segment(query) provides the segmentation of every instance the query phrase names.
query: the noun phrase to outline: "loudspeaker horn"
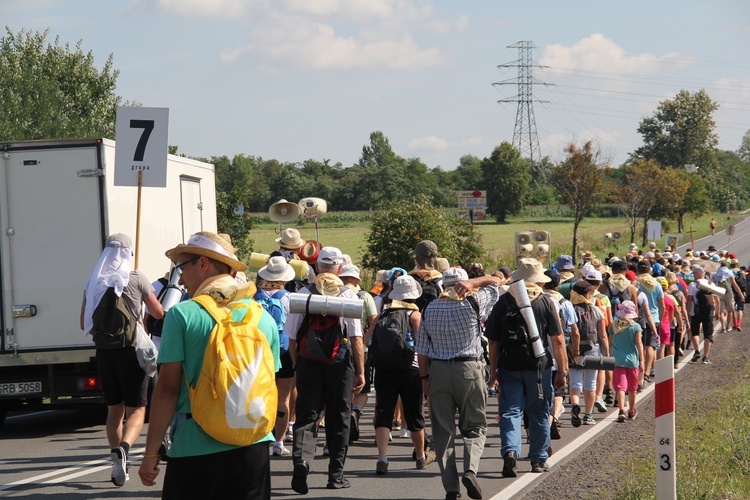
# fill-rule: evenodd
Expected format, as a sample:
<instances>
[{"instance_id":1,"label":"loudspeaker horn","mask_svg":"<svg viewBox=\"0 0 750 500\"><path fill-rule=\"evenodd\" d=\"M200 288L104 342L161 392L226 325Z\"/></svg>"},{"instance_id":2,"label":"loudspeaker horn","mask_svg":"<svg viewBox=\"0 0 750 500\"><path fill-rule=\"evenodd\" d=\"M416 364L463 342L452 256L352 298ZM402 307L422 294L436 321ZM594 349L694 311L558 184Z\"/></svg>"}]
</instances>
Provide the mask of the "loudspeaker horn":
<instances>
[{"instance_id":1,"label":"loudspeaker horn","mask_svg":"<svg viewBox=\"0 0 750 500\"><path fill-rule=\"evenodd\" d=\"M619 232L613 232L612 234L612 238L615 239L620 239L621 237L621 233Z\"/></svg>"},{"instance_id":2,"label":"loudspeaker horn","mask_svg":"<svg viewBox=\"0 0 750 500\"><path fill-rule=\"evenodd\" d=\"M520 246L521 245L525 245L531 243L531 236L530 232L516 232L516 244Z\"/></svg>"},{"instance_id":3,"label":"loudspeaker horn","mask_svg":"<svg viewBox=\"0 0 750 500\"><path fill-rule=\"evenodd\" d=\"M301 212L300 206L292 202L283 199L270 206L269 210L269 217L275 222L282 223L295 221L300 216Z\"/></svg>"},{"instance_id":4,"label":"loudspeaker horn","mask_svg":"<svg viewBox=\"0 0 750 500\"><path fill-rule=\"evenodd\" d=\"M301 199L298 204L303 216L308 217L315 217L313 216L321 217L325 215L327 211L327 202L321 198L309 197Z\"/></svg>"}]
</instances>

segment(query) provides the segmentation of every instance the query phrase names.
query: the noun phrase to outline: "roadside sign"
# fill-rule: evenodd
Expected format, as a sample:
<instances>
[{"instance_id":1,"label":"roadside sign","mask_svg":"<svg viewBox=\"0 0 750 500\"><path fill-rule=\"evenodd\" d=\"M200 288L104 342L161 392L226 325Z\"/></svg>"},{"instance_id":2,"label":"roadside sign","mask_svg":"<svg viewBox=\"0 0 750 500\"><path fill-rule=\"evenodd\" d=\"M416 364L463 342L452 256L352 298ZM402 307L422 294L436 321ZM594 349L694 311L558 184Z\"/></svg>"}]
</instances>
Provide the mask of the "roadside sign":
<instances>
[{"instance_id":1,"label":"roadside sign","mask_svg":"<svg viewBox=\"0 0 750 500\"><path fill-rule=\"evenodd\" d=\"M466 190L457 192L459 214L465 217L469 217L469 211L472 210L473 219L478 220L484 220L486 217L486 211L487 205L486 190Z\"/></svg>"},{"instance_id":2,"label":"roadside sign","mask_svg":"<svg viewBox=\"0 0 750 500\"><path fill-rule=\"evenodd\" d=\"M168 108L118 107L116 123L116 144L114 184L125 186L139 186L139 172L142 172L142 187L166 187L166 179L168 140Z\"/></svg>"},{"instance_id":3,"label":"roadside sign","mask_svg":"<svg viewBox=\"0 0 750 500\"><path fill-rule=\"evenodd\" d=\"M729 224L726 229L726 233L728 236L732 236L735 234L735 230L736 230L735 224Z\"/></svg>"}]
</instances>

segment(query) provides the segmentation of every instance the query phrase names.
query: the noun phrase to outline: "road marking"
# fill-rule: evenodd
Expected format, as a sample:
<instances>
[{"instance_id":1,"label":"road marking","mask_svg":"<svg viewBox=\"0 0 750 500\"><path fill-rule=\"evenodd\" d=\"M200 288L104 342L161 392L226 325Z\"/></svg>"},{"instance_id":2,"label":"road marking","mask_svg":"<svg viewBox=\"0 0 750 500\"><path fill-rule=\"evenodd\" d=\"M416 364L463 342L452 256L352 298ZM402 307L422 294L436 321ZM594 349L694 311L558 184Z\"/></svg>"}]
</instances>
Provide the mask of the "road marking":
<instances>
[{"instance_id":1,"label":"road marking","mask_svg":"<svg viewBox=\"0 0 750 500\"><path fill-rule=\"evenodd\" d=\"M70 479L94 473L111 467L111 462L107 459L98 459L79 464L63 469L53 471L42 474L3 485L0 485L0 491L7 490L19 486L32 483L49 484L55 484ZM138 456L145 451L145 448L132 449L131 453ZM43 482L41 481L46 479L68 473L73 473L66 476Z\"/></svg>"},{"instance_id":2,"label":"road marking","mask_svg":"<svg viewBox=\"0 0 750 500\"><path fill-rule=\"evenodd\" d=\"M577 453L580 447L588 443L592 439L615 423L617 419L617 413L612 411L595 425L559 450L556 450L552 456L546 460L551 467L562 461L569 456ZM499 500L512 498L522 492L530 485L536 481L542 480L546 477L545 473L538 474L529 472L519 475L519 477L492 497L489 500ZM653 382L638 395L637 401L641 403L650 397L656 387ZM696 364L689 361L688 356L684 356L682 360L678 363L675 373L689 364ZM700 342L699 347L700 352L703 348L704 342ZM716 322L715 326L719 325L720 332L720 323ZM642 419L645 416L640 415Z\"/></svg>"}]
</instances>

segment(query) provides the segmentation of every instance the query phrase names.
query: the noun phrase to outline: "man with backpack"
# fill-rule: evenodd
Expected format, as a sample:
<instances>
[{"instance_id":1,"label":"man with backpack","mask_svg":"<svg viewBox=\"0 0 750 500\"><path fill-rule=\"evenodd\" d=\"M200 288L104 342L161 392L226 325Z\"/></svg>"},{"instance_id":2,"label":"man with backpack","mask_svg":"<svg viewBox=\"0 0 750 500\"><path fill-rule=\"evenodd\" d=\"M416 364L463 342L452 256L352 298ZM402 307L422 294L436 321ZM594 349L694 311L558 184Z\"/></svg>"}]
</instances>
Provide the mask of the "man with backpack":
<instances>
[{"instance_id":1,"label":"man with backpack","mask_svg":"<svg viewBox=\"0 0 750 500\"><path fill-rule=\"evenodd\" d=\"M703 364L711 364L708 357L713 341L714 326L713 323L714 319L719 319L719 313L715 312L720 305L718 297L699 288L699 284L708 282L704 278L704 271L702 267L695 265L692 270L695 280L688 286L687 302L687 306L690 317L690 325L694 354L690 362L697 362L701 357L701 353L699 347L699 338L701 327L702 327L704 339Z\"/></svg>"},{"instance_id":2,"label":"man with backpack","mask_svg":"<svg viewBox=\"0 0 750 500\"><path fill-rule=\"evenodd\" d=\"M735 281L739 289L739 292L734 289L734 301L735 317L733 326L736 331L742 331L741 325L743 318L743 314L745 307L745 297L747 289L747 282L744 269L741 269L738 259L731 259L731 268L735 278Z\"/></svg>"},{"instance_id":3,"label":"man with backpack","mask_svg":"<svg viewBox=\"0 0 750 500\"><path fill-rule=\"evenodd\" d=\"M115 485L121 487L129 477L128 473L127 456L130 448L139 436L143 427L147 402L148 377L137 361L134 345L136 326L141 317L141 305L145 302L152 316L158 319L163 316L163 310L155 295L149 279L141 272L131 270L132 240L125 234L117 233L108 237L100 258L86 285L81 311L81 329L92 336L97 349L96 353L99 375L108 409L106 428L107 439L111 449L110 456L113 464L111 479ZM128 418L123 425L124 416Z\"/></svg>"},{"instance_id":4,"label":"man with backpack","mask_svg":"<svg viewBox=\"0 0 750 500\"><path fill-rule=\"evenodd\" d=\"M296 493L305 494L309 491L307 478L317 447L317 423L325 407L326 420L325 429L329 460L327 489L338 489L351 487L344 475L344 464L348 449L352 403L352 395L360 392L365 383L361 318L349 318L327 315L291 313L287 318L285 329L290 338L290 350L296 369L297 398L296 403L296 419L293 432L293 458L294 466L291 486ZM319 250L317 260L318 274L314 282L302 289L299 293L323 295L345 299L357 299L356 293L344 285L339 277L343 266L342 252L336 247L324 247Z\"/></svg>"},{"instance_id":5,"label":"man with backpack","mask_svg":"<svg viewBox=\"0 0 750 500\"><path fill-rule=\"evenodd\" d=\"M552 354L556 360L558 369L554 383L555 390L563 390L566 382L568 364L562 327L554 300L541 287L550 281L540 262L532 258L524 258L519 261L518 267L511 277L512 282L522 282L526 290L539 336L537 341L543 344L546 353L540 358L536 356L529 327L512 292L503 295L494 307L486 323L486 334L490 342L491 370L496 371L501 387L499 405L503 466L502 477L517 477L517 462L521 453L521 424L524 410L528 416L530 441L529 454L532 472L541 473L549 470L547 463L550 434L549 410L552 405L553 393L553 382L551 378Z\"/></svg>"},{"instance_id":6,"label":"man with backpack","mask_svg":"<svg viewBox=\"0 0 750 500\"><path fill-rule=\"evenodd\" d=\"M431 398L431 415L436 455L447 499L460 498L460 489L454 449L448 449L454 445L455 425L455 416L458 411L458 426L463 439L464 453L462 482L466 488L470 498L482 498L481 491L476 477L486 438L487 425L486 416L487 392L482 361L482 353L480 319L485 317L499 297L499 279L492 276L485 276L469 279L465 269L451 268L443 273L443 284L446 289L439 298L432 301L423 312L419 332L416 338L419 370L424 392Z\"/></svg>"},{"instance_id":7,"label":"man with backpack","mask_svg":"<svg viewBox=\"0 0 750 500\"><path fill-rule=\"evenodd\" d=\"M256 284L236 282L232 275L247 268L235 255L233 246L212 232L200 232L190 236L187 244L181 244L165 252L181 274L179 283L185 287L191 299L174 305L170 310L163 327L161 349L159 356L160 372L153 396L151 414L145 450L139 474L144 485L153 486L160 471L158 451L164 434L175 416L176 428L164 479L162 499L203 498L271 499L270 466L268 445L274 441L273 428L277 407L277 393L274 377L280 366L278 330L274 318L251 298L256 292Z\"/></svg>"}]
</instances>

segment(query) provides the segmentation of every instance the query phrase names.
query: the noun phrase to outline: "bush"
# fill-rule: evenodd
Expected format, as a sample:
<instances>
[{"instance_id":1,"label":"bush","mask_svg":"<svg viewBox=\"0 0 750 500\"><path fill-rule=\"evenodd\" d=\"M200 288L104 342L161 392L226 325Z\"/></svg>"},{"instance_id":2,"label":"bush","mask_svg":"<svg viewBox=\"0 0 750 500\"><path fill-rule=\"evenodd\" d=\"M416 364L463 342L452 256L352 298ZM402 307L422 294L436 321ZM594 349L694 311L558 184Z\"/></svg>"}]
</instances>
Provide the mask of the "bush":
<instances>
[{"instance_id":1,"label":"bush","mask_svg":"<svg viewBox=\"0 0 750 500\"><path fill-rule=\"evenodd\" d=\"M411 201L401 202L387 209L376 212L367 238L363 258L363 267L371 270L386 269L398 266L410 269L414 266L414 258L408 255L421 240L431 240L436 243L440 257L447 258L451 265L466 265L479 259L484 252L478 241L478 236L471 224L433 206L428 198L423 195Z\"/></svg>"}]
</instances>

